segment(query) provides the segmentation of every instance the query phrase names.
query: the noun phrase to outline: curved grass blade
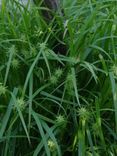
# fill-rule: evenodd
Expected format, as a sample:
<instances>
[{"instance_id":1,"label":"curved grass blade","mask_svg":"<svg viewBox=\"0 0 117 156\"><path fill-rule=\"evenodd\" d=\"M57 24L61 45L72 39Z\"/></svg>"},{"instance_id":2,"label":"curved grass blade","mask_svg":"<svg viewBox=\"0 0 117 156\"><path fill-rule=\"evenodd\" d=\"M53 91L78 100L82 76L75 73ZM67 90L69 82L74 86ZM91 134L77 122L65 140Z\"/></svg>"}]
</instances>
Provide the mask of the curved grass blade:
<instances>
[{"instance_id":1,"label":"curved grass blade","mask_svg":"<svg viewBox=\"0 0 117 156\"><path fill-rule=\"evenodd\" d=\"M7 108L7 110L3 118L2 122L2 126L0 130L0 141L2 139L3 135L5 132L6 126L7 128L8 121L9 121L12 110L13 105L14 101L12 96L11 99ZM12 95L14 95L15 98L18 92L18 89L16 88L14 88Z\"/></svg>"},{"instance_id":2,"label":"curved grass blade","mask_svg":"<svg viewBox=\"0 0 117 156\"><path fill-rule=\"evenodd\" d=\"M34 118L38 128L43 142L43 147L44 145L47 156L51 156L49 148L47 143L47 139L44 133L42 125L39 118L35 112L33 110L32 112L33 118ZM36 156L36 155L35 154L35 156Z\"/></svg>"}]
</instances>

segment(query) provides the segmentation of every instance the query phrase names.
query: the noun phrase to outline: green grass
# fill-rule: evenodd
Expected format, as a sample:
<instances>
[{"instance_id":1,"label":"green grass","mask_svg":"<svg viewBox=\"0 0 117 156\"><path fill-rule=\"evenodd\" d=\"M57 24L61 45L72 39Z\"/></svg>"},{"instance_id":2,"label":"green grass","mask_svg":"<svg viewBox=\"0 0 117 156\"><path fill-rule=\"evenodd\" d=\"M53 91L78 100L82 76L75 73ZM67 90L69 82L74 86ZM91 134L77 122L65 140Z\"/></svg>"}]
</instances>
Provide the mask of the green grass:
<instances>
[{"instance_id":1,"label":"green grass","mask_svg":"<svg viewBox=\"0 0 117 156\"><path fill-rule=\"evenodd\" d=\"M4 0L0 12L0 156L64 156L68 155L73 156L117 156L117 53L117 0L88 0L84 1L70 0L63 0L64 17L56 14L50 22L45 21L42 13L46 8L40 6L33 6L28 10L28 6L24 7L14 0ZM60 51L60 46L65 48Z\"/></svg>"}]
</instances>

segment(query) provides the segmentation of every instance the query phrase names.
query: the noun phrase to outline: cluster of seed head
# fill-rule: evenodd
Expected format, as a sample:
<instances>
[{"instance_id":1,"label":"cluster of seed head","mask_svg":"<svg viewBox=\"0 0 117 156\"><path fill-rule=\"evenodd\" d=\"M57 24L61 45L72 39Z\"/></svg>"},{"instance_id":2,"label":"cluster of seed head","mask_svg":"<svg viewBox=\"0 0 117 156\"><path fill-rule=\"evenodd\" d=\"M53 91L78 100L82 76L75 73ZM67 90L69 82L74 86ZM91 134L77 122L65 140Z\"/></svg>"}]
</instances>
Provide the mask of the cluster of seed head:
<instances>
[{"instance_id":1,"label":"cluster of seed head","mask_svg":"<svg viewBox=\"0 0 117 156\"><path fill-rule=\"evenodd\" d=\"M50 81L51 84L56 85L57 84L59 79L62 75L63 72L62 69L58 68L60 69L57 69L53 75L51 76Z\"/></svg>"}]
</instances>

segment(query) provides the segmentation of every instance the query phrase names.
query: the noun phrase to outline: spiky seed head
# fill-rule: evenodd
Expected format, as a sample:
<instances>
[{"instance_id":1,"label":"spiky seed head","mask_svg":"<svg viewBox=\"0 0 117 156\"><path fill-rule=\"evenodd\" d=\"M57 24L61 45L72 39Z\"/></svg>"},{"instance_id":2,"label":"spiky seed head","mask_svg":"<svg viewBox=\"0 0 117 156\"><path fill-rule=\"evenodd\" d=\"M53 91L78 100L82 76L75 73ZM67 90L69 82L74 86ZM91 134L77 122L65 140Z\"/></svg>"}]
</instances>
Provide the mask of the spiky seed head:
<instances>
[{"instance_id":1,"label":"spiky seed head","mask_svg":"<svg viewBox=\"0 0 117 156\"><path fill-rule=\"evenodd\" d=\"M51 84L56 85L58 83L58 79L54 74L52 77L51 75L50 82Z\"/></svg>"},{"instance_id":2,"label":"spiky seed head","mask_svg":"<svg viewBox=\"0 0 117 156\"><path fill-rule=\"evenodd\" d=\"M80 109L79 107L78 114L81 120L85 120L85 121L89 119L90 115L89 111L84 107L81 107Z\"/></svg>"},{"instance_id":3,"label":"spiky seed head","mask_svg":"<svg viewBox=\"0 0 117 156\"><path fill-rule=\"evenodd\" d=\"M56 124L59 126L64 126L65 127L67 122L65 117L62 115L58 115L56 118Z\"/></svg>"},{"instance_id":4,"label":"spiky seed head","mask_svg":"<svg viewBox=\"0 0 117 156\"><path fill-rule=\"evenodd\" d=\"M14 58L12 61L12 66L14 69L18 69L20 64L18 59Z\"/></svg>"},{"instance_id":5,"label":"spiky seed head","mask_svg":"<svg viewBox=\"0 0 117 156\"><path fill-rule=\"evenodd\" d=\"M7 91L7 87L5 87L1 82L0 84L0 95L5 95L6 91Z\"/></svg>"},{"instance_id":6,"label":"spiky seed head","mask_svg":"<svg viewBox=\"0 0 117 156\"><path fill-rule=\"evenodd\" d=\"M24 110L25 106L25 102L23 98L18 98L17 101L18 107L19 105L20 110Z\"/></svg>"},{"instance_id":7,"label":"spiky seed head","mask_svg":"<svg viewBox=\"0 0 117 156\"><path fill-rule=\"evenodd\" d=\"M61 77L62 73L63 73L62 69L58 68L55 72L55 76L59 77L57 78Z\"/></svg>"}]
</instances>

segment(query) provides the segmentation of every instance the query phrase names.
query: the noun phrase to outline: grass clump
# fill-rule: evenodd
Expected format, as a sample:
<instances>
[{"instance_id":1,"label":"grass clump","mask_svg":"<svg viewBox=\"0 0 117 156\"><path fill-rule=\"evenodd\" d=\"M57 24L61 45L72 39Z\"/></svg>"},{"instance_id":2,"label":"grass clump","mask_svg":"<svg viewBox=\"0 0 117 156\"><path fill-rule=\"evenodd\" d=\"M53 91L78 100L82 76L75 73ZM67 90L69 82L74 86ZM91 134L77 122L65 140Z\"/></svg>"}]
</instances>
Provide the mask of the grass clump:
<instances>
[{"instance_id":1,"label":"grass clump","mask_svg":"<svg viewBox=\"0 0 117 156\"><path fill-rule=\"evenodd\" d=\"M100 156L104 154L107 156L117 156L117 53L117 12L116 1L101 0L95 1L88 0L86 1L67 1L63 0L62 7L65 14L52 13L53 18L47 22L42 13L45 9L40 3L36 6L30 6L30 10L27 6L23 6L15 0L3 1L0 12L0 155L3 156L50 156L64 156L68 155L79 156Z\"/></svg>"}]
</instances>

